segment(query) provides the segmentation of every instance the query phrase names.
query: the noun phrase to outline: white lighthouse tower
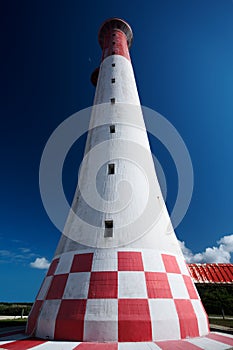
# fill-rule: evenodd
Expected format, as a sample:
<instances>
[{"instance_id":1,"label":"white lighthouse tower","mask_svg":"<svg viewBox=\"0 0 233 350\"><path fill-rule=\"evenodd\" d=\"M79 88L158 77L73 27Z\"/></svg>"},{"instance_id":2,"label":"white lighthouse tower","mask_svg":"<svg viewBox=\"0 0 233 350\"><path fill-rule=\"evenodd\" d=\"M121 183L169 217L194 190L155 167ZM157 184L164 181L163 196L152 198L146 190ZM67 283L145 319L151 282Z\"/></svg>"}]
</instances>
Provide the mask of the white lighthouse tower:
<instances>
[{"instance_id":1,"label":"white lighthouse tower","mask_svg":"<svg viewBox=\"0 0 233 350\"><path fill-rule=\"evenodd\" d=\"M99 31L99 42L103 51L100 69L92 75L92 81L97 84L83 164L80 171L78 185L67 221L53 260L36 299L28 321L27 332L39 338L85 342L150 342L191 338L205 335L209 333L207 317L198 294L190 276L167 212L155 171L142 113L129 53L133 35L130 26L122 19L114 18L104 22Z\"/></svg>"}]
</instances>

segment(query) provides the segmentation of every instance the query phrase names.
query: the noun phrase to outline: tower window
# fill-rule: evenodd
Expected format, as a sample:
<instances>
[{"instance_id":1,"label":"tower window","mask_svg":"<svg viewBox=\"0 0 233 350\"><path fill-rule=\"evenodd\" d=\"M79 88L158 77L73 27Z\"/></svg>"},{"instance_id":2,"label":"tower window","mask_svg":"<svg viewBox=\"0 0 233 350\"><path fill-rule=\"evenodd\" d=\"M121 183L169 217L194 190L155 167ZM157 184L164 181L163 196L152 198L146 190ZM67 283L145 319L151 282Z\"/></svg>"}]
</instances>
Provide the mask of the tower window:
<instances>
[{"instance_id":1,"label":"tower window","mask_svg":"<svg viewBox=\"0 0 233 350\"><path fill-rule=\"evenodd\" d=\"M104 237L113 237L113 220L106 220L105 223L105 228Z\"/></svg>"},{"instance_id":2,"label":"tower window","mask_svg":"<svg viewBox=\"0 0 233 350\"><path fill-rule=\"evenodd\" d=\"M115 45L115 42L112 42L113 45Z\"/></svg>"},{"instance_id":3,"label":"tower window","mask_svg":"<svg viewBox=\"0 0 233 350\"><path fill-rule=\"evenodd\" d=\"M110 102L111 100L111 104L115 104L115 98L111 98Z\"/></svg>"},{"instance_id":4,"label":"tower window","mask_svg":"<svg viewBox=\"0 0 233 350\"><path fill-rule=\"evenodd\" d=\"M112 78L111 81L113 83L115 83L115 78Z\"/></svg>"},{"instance_id":5,"label":"tower window","mask_svg":"<svg viewBox=\"0 0 233 350\"><path fill-rule=\"evenodd\" d=\"M112 67L115 67L115 63L112 63Z\"/></svg>"},{"instance_id":6,"label":"tower window","mask_svg":"<svg viewBox=\"0 0 233 350\"><path fill-rule=\"evenodd\" d=\"M115 125L110 125L110 133L115 133Z\"/></svg>"},{"instance_id":7,"label":"tower window","mask_svg":"<svg viewBox=\"0 0 233 350\"><path fill-rule=\"evenodd\" d=\"M108 165L108 174L115 174L115 164L113 163L109 164Z\"/></svg>"},{"instance_id":8,"label":"tower window","mask_svg":"<svg viewBox=\"0 0 233 350\"><path fill-rule=\"evenodd\" d=\"M115 174L115 165L113 162L112 164L108 164L108 174L111 175Z\"/></svg>"},{"instance_id":9,"label":"tower window","mask_svg":"<svg viewBox=\"0 0 233 350\"><path fill-rule=\"evenodd\" d=\"M112 55L115 55L115 51L112 51Z\"/></svg>"},{"instance_id":10,"label":"tower window","mask_svg":"<svg viewBox=\"0 0 233 350\"><path fill-rule=\"evenodd\" d=\"M113 33L112 36L115 36L117 34Z\"/></svg>"}]
</instances>

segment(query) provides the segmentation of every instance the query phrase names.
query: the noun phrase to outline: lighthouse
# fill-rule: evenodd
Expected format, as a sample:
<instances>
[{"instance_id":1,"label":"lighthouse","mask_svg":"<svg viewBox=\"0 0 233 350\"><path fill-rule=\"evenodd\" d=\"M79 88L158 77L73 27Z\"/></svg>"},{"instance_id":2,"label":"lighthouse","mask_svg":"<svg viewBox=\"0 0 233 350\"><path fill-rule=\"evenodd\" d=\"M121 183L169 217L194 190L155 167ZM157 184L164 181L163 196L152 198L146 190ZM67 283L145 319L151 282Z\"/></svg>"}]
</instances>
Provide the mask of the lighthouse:
<instances>
[{"instance_id":1,"label":"lighthouse","mask_svg":"<svg viewBox=\"0 0 233 350\"><path fill-rule=\"evenodd\" d=\"M153 162L129 52L134 37L129 25L123 19L113 18L104 22L100 28L98 38L102 51L102 58L100 66L92 75L92 81L96 88L85 152L79 175L78 184L67 220L53 260L37 296L28 320L27 333L39 338L55 340L68 340L82 342L124 342L152 342L185 339L208 335L209 331L208 319L188 270L169 217L160 188Z\"/></svg>"}]
</instances>

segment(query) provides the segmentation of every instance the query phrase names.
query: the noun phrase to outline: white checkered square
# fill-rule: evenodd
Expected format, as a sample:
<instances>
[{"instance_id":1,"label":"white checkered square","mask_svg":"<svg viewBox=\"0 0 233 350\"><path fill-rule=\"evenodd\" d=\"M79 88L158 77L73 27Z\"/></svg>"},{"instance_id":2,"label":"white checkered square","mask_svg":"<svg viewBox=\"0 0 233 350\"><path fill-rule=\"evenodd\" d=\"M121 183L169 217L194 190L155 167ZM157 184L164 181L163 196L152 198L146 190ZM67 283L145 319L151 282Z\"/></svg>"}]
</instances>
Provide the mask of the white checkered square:
<instances>
[{"instance_id":1,"label":"white checkered square","mask_svg":"<svg viewBox=\"0 0 233 350\"><path fill-rule=\"evenodd\" d=\"M49 339L53 339L54 335L55 324L58 311L60 306L61 300L45 300L43 304L41 313L40 314L38 320L36 335L36 337L40 337Z\"/></svg>"},{"instance_id":2,"label":"white checkered square","mask_svg":"<svg viewBox=\"0 0 233 350\"><path fill-rule=\"evenodd\" d=\"M47 294L47 292L50 286L51 282L51 281L53 278L53 276L47 276L49 277L45 277L45 278L41 287L41 288L37 297L37 300L44 300Z\"/></svg>"},{"instance_id":3,"label":"white checkered square","mask_svg":"<svg viewBox=\"0 0 233 350\"><path fill-rule=\"evenodd\" d=\"M150 299L149 302L150 313L152 322L152 337L153 341L177 339L180 339L180 330L179 321L175 305L173 299Z\"/></svg>"},{"instance_id":4,"label":"white checkered square","mask_svg":"<svg viewBox=\"0 0 233 350\"><path fill-rule=\"evenodd\" d=\"M145 276L144 272L118 272L118 298L147 298L147 292L146 285Z\"/></svg>"},{"instance_id":5,"label":"white checkered square","mask_svg":"<svg viewBox=\"0 0 233 350\"><path fill-rule=\"evenodd\" d=\"M183 279L182 275L172 273L168 273L167 275L170 288L174 299L190 299L188 292Z\"/></svg>"},{"instance_id":6,"label":"white checkered square","mask_svg":"<svg viewBox=\"0 0 233 350\"><path fill-rule=\"evenodd\" d=\"M191 300L192 305L197 318L199 331L199 335L202 336L207 334L209 330L208 327L207 316L205 312L204 308L200 300L198 299L196 300Z\"/></svg>"},{"instance_id":7,"label":"white checkered square","mask_svg":"<svg viewBox=\"0 0 233 350\"><path fill-rule=\"evenodd\" d=\"M198 347L200 347L200 349L211 350L220 350L233 349L231 348L225 344L211 339L206 338L202 338L196 337L197 338L189 339L188 342Z\"/></svg>"},{"instance_id":8,"label":"white checkered square","mask_svg":"<svg viewBox=\"0 0 233 350\"><path fill-rule=\"evenodd\" d=\"M74 252L69 252L61 255L57 268L55 272L55 275L59 274L63 274L71 272L70 271L70 270L74 255Z\"/></svg>"},{"instance_id":9,"label":"white checkered square","mask_svg":"<svg viewBox=\"0 0 233 350\"><path fill-rule=\"evenodd\" d=\"M76 347L82 343L79 342L71 342L61 341L57 342L49 341L45 341L44 344L41 344L37 346L30 348L32 350L73 350L78 348Z\"/></svg>"},{"instance_id":10,"label":"white checkered square","mask_svg":"<svg viewBox=\"0 0 233 350\"><path fill-rule=\"evenodd\" d=\"M176 259L181 272L181 274L190 276L190 274L186 263L183 257L181 257L177 256Z\"/></svg>"},{"instance_id":11,"label":"white checkered square","mask_svg":"<svg viewBox=\"0 0 233 350\"><path fill-rule=\"evenodd\" d=\"M153 250L144 250L142 253L143 264L144 266L144 271L151 272L165 272L165 267L162 258L161 254L160 254Z\"/></svg>"},{"instance_id":12,"label":"white checkered square","mask_svg":"<svg viewBox=\"0 0 233 350\"><path fill-rule=\"evenodd\" d=\"M68 277L68 278L64 292L63 299L87 299L88 295L89 286L90 280L90 272L79 272L77 273L70 273Z\"/></svg>"},{"instance_id":13,"label":"white checkered square","mask_svg":"<svg viewBox=\"0 0 233 350\"><path fill-rule=\"evenodd\" d=\"M96 250L93 257L92 271L117 271L118 262L117 259L117 252L112 250Z\"/></svg>"},{"instance_id":14,"label":"white checkered square","mask_svg":"<svg viewBox=\"0 0 233 350\"><path fill-rule=\"evenodd\" d=\"M84 341L98 341L102 342L107 341L118 341L118 299L89 299L87 301L86 312L84 322Z\"/></svg>"}]
</instances>

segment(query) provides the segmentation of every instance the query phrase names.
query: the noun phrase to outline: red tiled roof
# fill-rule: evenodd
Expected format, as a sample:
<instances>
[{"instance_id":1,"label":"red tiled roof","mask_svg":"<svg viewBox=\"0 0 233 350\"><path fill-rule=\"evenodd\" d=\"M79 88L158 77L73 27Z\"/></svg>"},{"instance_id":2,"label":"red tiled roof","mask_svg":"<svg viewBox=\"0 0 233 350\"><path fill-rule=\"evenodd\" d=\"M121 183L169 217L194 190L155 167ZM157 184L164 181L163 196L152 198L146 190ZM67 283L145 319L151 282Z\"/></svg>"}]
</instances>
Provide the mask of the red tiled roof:
<instances>
[{"instance_id":1,"label":"red tiled roof","mask_svg":"<svg viewBox=\"0 0 233 350\"><path fill-rule=\"evenodd\" d=\"M233 284L233 264L217 263L214 263L210 264L188 264L188 267L191 275L194 281L194 283L222 283Z\"/></svg>"}]
</instances>

